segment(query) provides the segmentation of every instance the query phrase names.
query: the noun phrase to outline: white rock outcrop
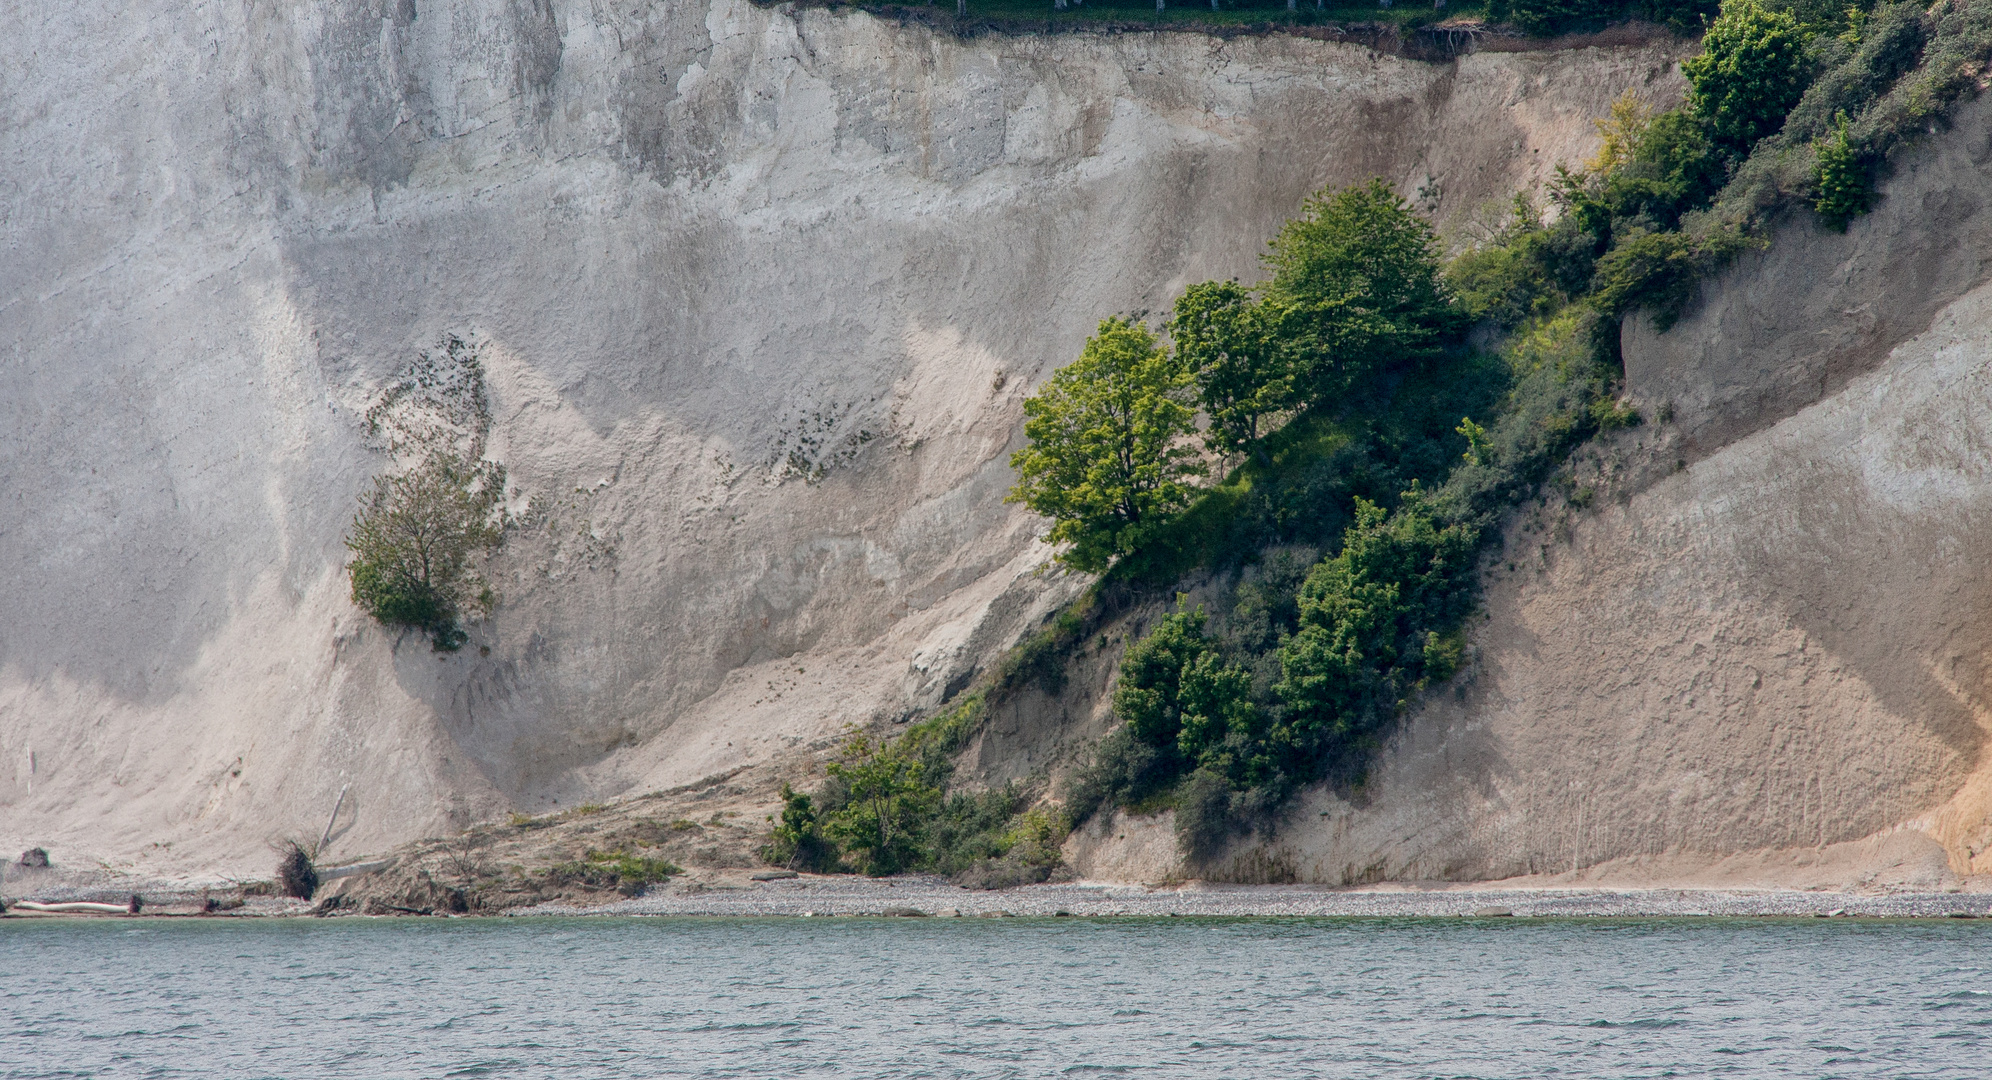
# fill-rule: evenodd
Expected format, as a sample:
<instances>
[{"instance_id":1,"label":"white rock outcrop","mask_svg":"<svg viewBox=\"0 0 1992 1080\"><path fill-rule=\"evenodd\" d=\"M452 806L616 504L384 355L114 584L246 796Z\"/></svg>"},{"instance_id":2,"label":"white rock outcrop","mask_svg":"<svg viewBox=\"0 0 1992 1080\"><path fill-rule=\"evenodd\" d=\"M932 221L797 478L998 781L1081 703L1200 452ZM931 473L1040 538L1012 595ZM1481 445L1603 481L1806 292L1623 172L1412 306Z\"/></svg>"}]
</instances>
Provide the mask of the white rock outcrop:
<instances>
[{"instance_id":1,"label":"white rock outcrop","mask_svg":"<svg viewBox=\"0 0 1992 1080\"><path fill-rule=\"evenodd\" d=\"M1659 101L1679 93L1669 45L1474 56L1435 66L1299 37L1129 33L958 37L854 14L710 3L428 0L156 3L16 6L0 46L0 510L0 842L160 873L264 870L275 837L317 837L341 787L351 786L332 852L351 856L508 808L535 810L685 781L832 737L845 723L929 706L1076 586L1039 574L1038 523L1003 502L1023 397L1110 312L1163 308L1188 281L1253 273L1262 242L1318 186L1382 175L1455 227L1591 148L1593 119L1629 85ZM453 656L373 625L348 602L341 538L358 494L384 463L360 438L360 416L386 381L447 332L478 343L494 410L490 453L510 466L525 522L494 569L504 603Z\"/></svg>"}]
</instances>

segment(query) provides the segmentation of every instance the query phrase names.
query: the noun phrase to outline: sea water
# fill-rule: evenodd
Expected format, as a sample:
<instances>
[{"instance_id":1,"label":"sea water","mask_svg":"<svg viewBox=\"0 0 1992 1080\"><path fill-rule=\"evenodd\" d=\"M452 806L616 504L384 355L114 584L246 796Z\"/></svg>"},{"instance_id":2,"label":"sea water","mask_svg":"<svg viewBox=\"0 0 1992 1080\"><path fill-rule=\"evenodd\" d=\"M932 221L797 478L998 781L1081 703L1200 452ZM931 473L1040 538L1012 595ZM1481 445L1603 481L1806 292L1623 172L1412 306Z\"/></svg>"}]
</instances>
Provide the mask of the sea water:
<instances>
[{"instance_id":1,"label":"sea water","mask_svg":"<svg viewBox=\"0 0 1992 1080\"><path fill-rule=\"evenodd\" d=\"M1097 1075L1253 1078L1992 1077L1992 922L1811 920L592 919L366 920L138 919L0 920L0 1074L10 1077L1036 1077Z\"/></svg>"}]
</instances>

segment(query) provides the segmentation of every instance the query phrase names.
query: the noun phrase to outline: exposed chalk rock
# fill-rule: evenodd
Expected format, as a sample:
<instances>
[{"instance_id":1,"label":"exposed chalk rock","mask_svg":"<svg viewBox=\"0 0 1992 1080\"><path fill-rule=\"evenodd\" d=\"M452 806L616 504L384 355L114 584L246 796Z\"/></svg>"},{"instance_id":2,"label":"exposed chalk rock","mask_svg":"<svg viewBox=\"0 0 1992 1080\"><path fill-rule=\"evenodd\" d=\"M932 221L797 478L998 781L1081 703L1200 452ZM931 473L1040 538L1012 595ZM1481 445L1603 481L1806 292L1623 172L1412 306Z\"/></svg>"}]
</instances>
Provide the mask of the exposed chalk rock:
<instances>
[{"instance_id":1,"label":"exposed chalk rock","mask_svg":"<svg viewBox=\"0 0 1992 1080\"><path fill-rule=\"evenodd\" d=\"M1479 55L1433 65L1298 37L1136 33L962 38L855 14L745 3L305 2L280 5L29 6L0 39L11 120L0 138L0 563L0 748L5 830L142 872L265 873L273 841L315 837L347 784L323 856L354 858L511 809L533 812L688 782L821 744L848 724L932 707L1081 583L1040 573L1039 523L1003 501L1024 398L1108 313L1163 307L1189 281L1253 273L1262 242L1318 186L1382 175L1456 231L1596 144L1591 122L1627 86L1663 103L1678 96L1677 44ZM476 345L491 399L489 455L511 469L520 524L492 572L502 603L456 654L372 624L348 601L341 534L383 457L360 429L383 384L450 333Z\"/></svg>"}]
</instances>

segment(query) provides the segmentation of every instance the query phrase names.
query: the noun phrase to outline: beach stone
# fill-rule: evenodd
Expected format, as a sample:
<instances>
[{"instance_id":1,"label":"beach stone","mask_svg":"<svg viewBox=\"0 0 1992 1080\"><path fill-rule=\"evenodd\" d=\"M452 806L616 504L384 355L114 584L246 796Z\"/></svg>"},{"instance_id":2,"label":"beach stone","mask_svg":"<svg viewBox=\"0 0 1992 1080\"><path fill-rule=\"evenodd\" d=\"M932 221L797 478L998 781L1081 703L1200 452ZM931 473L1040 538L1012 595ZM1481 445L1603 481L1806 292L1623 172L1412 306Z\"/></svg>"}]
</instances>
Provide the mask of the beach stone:
<instances>
[{"instance_id":1,"label":"beach stone","mask_svg":"<svg viewBox=\"0 0 1992 1080\"><path fill-rule=\"evenodd\" d=\"M23 852L18 859L18 866L33 868L47 868L51 865L48 853L44 848L34 847Z\"/></svg>"}]
</instances>

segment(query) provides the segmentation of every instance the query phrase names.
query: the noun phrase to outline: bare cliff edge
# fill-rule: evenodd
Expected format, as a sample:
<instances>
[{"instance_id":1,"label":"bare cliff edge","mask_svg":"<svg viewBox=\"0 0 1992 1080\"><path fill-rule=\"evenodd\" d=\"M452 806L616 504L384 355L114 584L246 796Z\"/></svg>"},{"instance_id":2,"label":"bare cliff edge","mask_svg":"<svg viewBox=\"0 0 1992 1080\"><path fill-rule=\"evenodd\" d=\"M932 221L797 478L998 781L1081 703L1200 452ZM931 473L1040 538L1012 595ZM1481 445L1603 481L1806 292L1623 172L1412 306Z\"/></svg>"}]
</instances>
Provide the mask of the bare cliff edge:
<instances>
[{"instance_id":1,"label":"bare cliff edge","mask_svg":"<svg viewBox=\"0 0 1992 1080\"><path fill-rule=\"evenodd\" d=\"M1410 717L1361 792L1313 791L1273 842L1240 844L1231 872L1331 882L1545 876L1627 885L1937 886L1992 872L1992 571L1992 99L1979 99L1899 167L1876 210L1841 236L1799 219L1706 288L1697 309L1665 334L1631 319L1624 336L1628 390L1653 422L1587 454L1577 481L1595 492L1585 510L1555 496L1516 515L1488 585L1473 669ZM1094 874L1154 874L1174 865L1165 822L1113 821L1079 836L1073 854Z\"/></svg>"},{"instance_id":2,"label":"bare cliff edge","mask_svg":"<svg viewBox=\"0 0 1992 1080\"><path fill-rule=\"evenodd\" d=\"M1075 350L1103 313L1163 306L1188 281L1253 273L1260 244L1312 188L1381 174L1453 226L1591 148L1591 121L1626 86L1665 103L1680 92L1667 46L1477 55L1432 65L1304 38L1138 34L955 38L857 15L714 3L434 2L23 8L0 43L0 478L0 842L154 874L266 872L276 837L315 838L345 788L329 857L376 851L494 814L654 790L824 745L844 724L931 706L1077 587L1042 575L1032 519L1001 502L1024 395ZM358 494L384 462L361 442L360 417L382 387L447 332L479 344L496 421L491 448L535 506L494 575L504 603L455 656L373 626L348 602L341 537ZM1925 791L1962 769L1962 743L1905 738L1901 761Z\"/></svg>"}]
</instances>

